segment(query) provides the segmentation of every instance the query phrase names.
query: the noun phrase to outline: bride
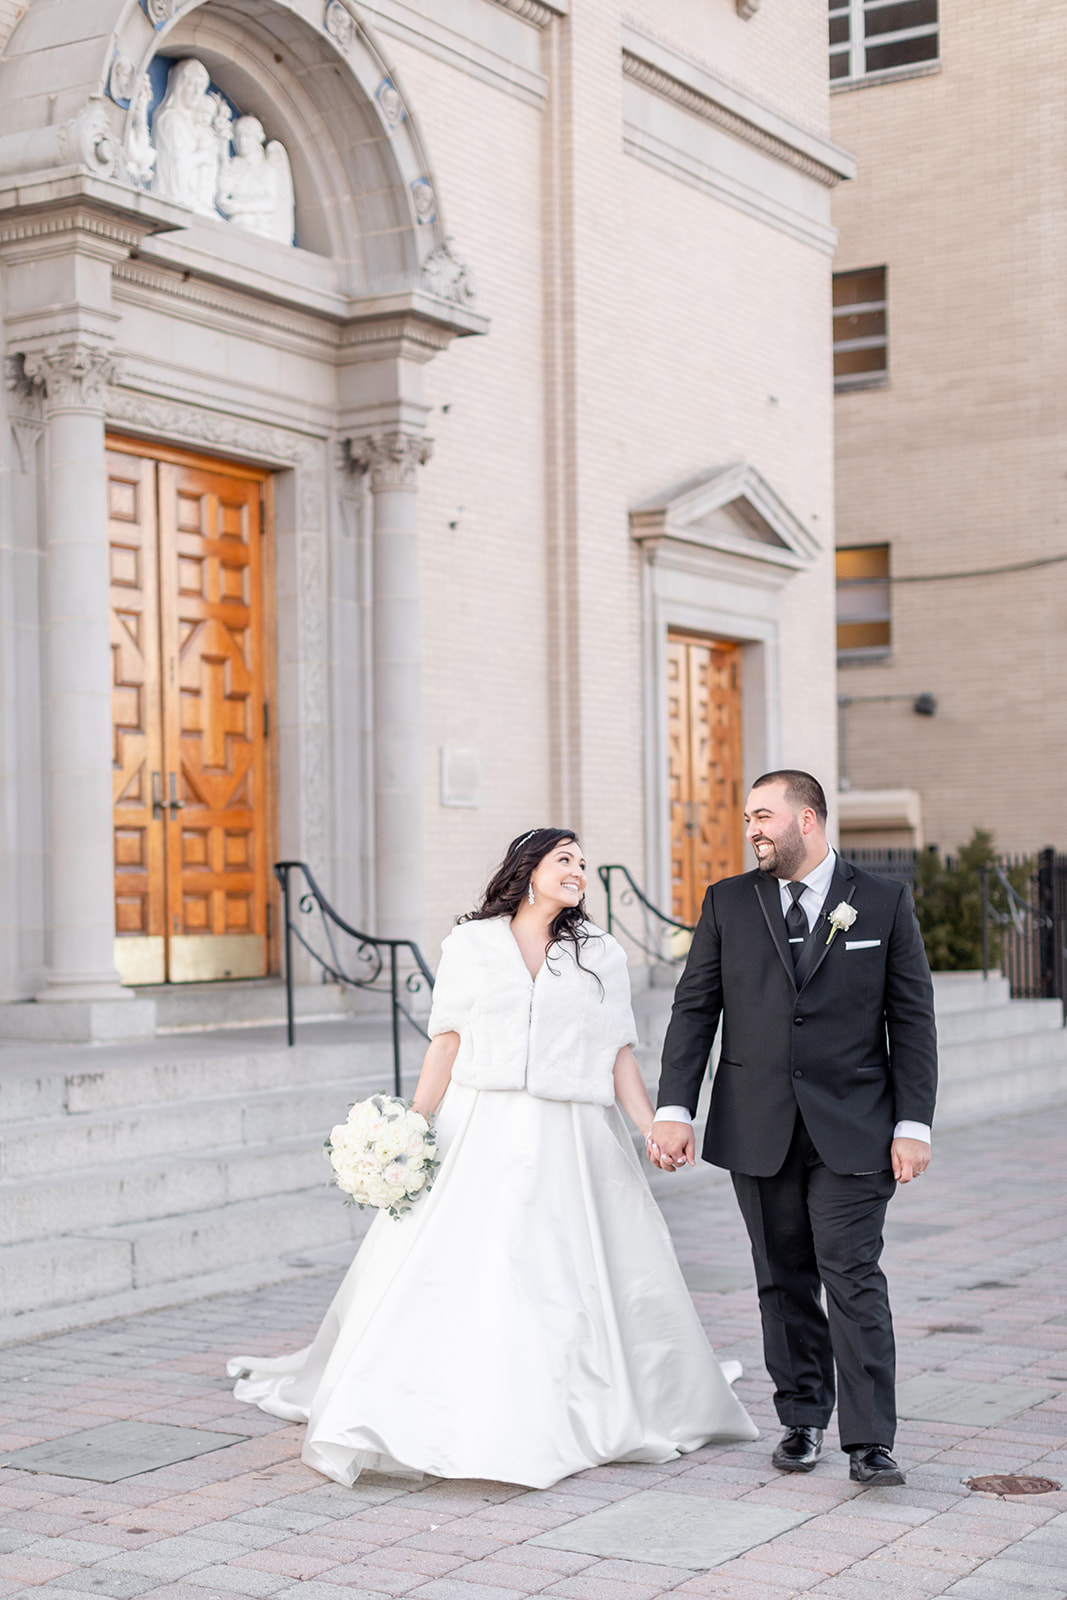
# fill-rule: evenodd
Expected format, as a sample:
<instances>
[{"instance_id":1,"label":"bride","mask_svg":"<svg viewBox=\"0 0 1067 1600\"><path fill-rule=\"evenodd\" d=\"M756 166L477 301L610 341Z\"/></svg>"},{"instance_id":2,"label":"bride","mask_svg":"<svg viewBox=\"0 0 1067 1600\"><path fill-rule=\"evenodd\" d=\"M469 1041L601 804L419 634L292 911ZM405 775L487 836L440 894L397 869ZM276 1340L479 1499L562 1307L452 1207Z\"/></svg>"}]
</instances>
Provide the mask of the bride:
<instances>
[{"instance_id":1,"label":"bride","mask_svg":"<svg viewBox=\"0 0 1067 1600\"><path fill-rule=\"evenodd\" d=\"M542 1488L586 1468L613 1461L666 1462L713 1439L754 1439L759 1435L710 1350L618 1106L647 1138L654 1116L631 1046L636 1041L624 952L584 913L585 865L571 831L537 828L513 841L481 902L445 939L434 991L427 1050L412 1104L435 1121L441 1164L434 1187L398 1221L383 1214L374 1222L310 1347L277 1359L241 1356L227 1363L237 1396L275 1416L307 1423L304 1463L346 1486L363 1470L504 1481Z\"/></svg>"}]
</instances>

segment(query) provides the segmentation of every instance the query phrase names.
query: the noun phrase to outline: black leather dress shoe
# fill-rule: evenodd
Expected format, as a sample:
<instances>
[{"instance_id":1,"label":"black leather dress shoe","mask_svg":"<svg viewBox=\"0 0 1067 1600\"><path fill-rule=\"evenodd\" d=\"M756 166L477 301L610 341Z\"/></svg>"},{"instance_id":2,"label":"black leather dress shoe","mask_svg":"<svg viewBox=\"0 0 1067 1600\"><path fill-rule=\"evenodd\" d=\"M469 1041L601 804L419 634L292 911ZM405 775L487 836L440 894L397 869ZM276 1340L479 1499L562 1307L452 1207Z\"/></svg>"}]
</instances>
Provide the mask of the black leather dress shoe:
<instances>
[{"instance_id":1,"label":"black leather dress shoe","mask_svg":"<svg viewBox=\"0 0 1067 1600\"><path fill-rule=\"evenodd\" d=\"M787 1428L772 1455L772 1465L780 1471L797 1472L808 1472L813 1470L820 1457L824 1430L806 1426L793 1426Z\"/></svg>"},{"instance_id":2,"label":"black leather dress shoe","mask_svg":"<svg viewBox=\"0 0 1067 1600\"><path fill-rule=\"evenodd\" d=\"M858 1447L850 1451L850 1479L867 1486L898 1486L905 1484L905 1475L898 1466L888 1448L877 1443Z\"/></svg>"}]
</instances>

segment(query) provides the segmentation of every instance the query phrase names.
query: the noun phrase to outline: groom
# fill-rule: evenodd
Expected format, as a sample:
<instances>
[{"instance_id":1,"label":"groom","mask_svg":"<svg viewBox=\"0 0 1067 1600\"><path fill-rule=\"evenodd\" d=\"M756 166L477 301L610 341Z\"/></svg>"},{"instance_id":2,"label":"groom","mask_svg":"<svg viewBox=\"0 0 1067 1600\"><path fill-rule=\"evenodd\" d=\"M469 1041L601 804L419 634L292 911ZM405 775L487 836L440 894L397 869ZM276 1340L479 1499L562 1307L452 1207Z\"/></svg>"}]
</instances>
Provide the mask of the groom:
<instances>
[{"instance_id":1,"label":"groom","mask_svg":"<svg viewBox=\"0 0 1067 1600\"><path fill-rule=\"evenodd\" d=\"M786 1430L771 1459L780 1471L811 1471L834 1405L836 1364L841 1448L849 1454L851 1479L872 1486L905 1482L892 1454L895 1431L895 1349L886 1282L879 1265L885 1208L896 1186L922 1174L928 1163L936 1084L936 1043L931 979L910 893L905 887L848 865L826 844L826 800L819 782L804 771L780 770L758 778L746 802L746 826L758 868L708 888L665 1038L652 1156L668 1172L696 1160L692 1118L720 1016L724 1031L703 1150L705 1160L729 1170L752 1246L760 1304L766 1365L775 1384L775 1407Z\"/></svg>"}]
</instances>

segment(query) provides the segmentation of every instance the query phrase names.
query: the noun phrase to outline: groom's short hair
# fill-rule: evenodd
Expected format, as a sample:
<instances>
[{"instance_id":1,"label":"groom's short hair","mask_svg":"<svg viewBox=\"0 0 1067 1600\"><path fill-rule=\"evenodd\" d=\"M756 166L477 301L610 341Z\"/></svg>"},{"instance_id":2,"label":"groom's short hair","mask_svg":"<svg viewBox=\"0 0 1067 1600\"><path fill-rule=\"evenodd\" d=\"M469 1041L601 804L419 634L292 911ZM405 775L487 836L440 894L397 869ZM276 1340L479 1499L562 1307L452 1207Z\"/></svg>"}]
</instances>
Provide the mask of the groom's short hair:
<instances>
[{"instance_id":1,"label":"groom's short hair","mask_svg":"<svg viewBox=\"0 0 1067 1600\"><path fill-rule=\"evenodd\" d=\"M752 785L753 790L774 783L782 783L785 787L785 799L791 804L813 809L821 822L825 823L828 816L828 808L824 791L818 780L809 773L796 769L782 769L767 773L757 778Z\"/></svg>"}]
</instances>

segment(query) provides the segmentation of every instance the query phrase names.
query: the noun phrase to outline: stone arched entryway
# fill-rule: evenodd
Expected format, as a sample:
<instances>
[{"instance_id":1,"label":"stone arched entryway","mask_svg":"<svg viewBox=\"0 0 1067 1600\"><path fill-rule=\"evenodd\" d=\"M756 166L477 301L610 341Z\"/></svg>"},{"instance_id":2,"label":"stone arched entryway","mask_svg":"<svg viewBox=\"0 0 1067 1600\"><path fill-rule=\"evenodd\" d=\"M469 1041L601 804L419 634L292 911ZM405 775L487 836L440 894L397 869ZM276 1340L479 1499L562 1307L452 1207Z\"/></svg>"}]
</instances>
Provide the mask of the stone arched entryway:
<instances>
[{"instance_id":1,"label":"stone arched entryway","mask_svg":"<svg viewBox=\"0 0 1067 1600\"><path fill-rule=\"evenodd\" d=\"M35 716L39 772L22 767L16 803L41 815L40 850L14 865L27 924L2 954L4 994L81 1004L87 1033L145 1025L115 1022L113 942L111 827L112 777L104 427L248 460L277 473L278 656L285 681L277 746L281 847L329 867L332 848L328 795L339 788L327 677L338 653L330 544L347 474L365 474L372 522L368 635L361 645L373 702L360 790L373 817L373 872L360 897L382 931L417 935L422 915L422 785L416 491L418 466L429 455L421 368L455 336L483 331L470 274L448 244L434 178L401 84L344 0L101 1L75 38L55 43L46 9L30 5L0 63L0 247L6 267L5 348L9 365L13 518L39 522L43 557L33 595L44 672L21 699L25 751L32 749ZM215 95L229 119L256 119L252 155L281 149L292 178L294 243L250 229L225 203L198 205L191 188L160 172L161 127L147 128L176 63L197 61L201 95ZM196 103L186 118L195 145Z\"/></svg>"}]
</instances>

